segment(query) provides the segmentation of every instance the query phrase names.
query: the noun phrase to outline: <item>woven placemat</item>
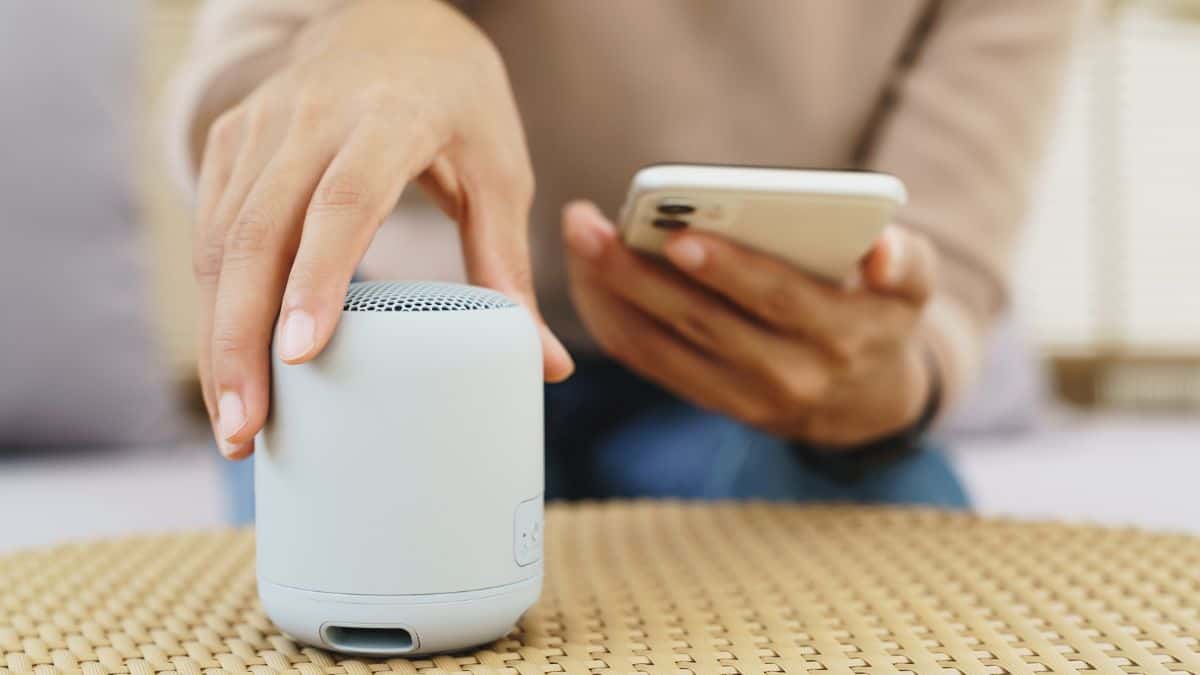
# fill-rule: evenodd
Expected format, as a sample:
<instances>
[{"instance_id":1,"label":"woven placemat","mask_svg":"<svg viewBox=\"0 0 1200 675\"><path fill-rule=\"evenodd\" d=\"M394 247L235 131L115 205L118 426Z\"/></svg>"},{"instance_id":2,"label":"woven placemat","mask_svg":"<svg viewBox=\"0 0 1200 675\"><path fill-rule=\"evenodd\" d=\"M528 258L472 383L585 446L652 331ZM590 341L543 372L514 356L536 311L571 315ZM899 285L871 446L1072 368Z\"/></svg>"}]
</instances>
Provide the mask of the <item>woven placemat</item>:
<instances>
[{"instance_id":1,"label":"woven placemat","mask_svg":"<svg viewBox=\"0 0 1200 675\"><path fill-rule=\"evenodd\" d=\"M293 643L274 628L258 606L254 586L252 533L243 531L158 536L69 545L0 558L0 674L233 672L367 675L372 672L571 673L1023 673L1027 672L1200 673L1200 539L1089 527L1009 522L927 510L637 502L550 508L547 523L547 585L542 599L509 637L474 653L413 660L348 659Z\"/></svg>"}]
</instances>

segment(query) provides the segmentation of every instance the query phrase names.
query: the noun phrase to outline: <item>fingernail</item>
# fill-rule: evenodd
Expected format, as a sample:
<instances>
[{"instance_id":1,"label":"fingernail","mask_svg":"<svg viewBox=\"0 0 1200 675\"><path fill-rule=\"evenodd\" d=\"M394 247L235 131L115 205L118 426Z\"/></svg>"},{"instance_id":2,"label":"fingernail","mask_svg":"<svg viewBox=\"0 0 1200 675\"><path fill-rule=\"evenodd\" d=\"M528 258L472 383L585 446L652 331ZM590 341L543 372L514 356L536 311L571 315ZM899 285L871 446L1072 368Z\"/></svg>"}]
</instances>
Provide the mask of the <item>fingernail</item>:
<instances>
[{"instance_id":1,"label":"fingernail","mask_svg":"<svg viewBox=\"0 0 1200 675\"><path fill-rule=\"evenodd\" d=\"M237 452L240 447L224 439L218 439L218 448L222 455L227 458L232 458Z\"/></svg>"},{"instance_id":2,"label":"fingernail","mask_svg":"<svg viewBox=\"0 0 1200 675\"><path fill-rule=\"evenodd\" d=\"M692 270L699 268L704 262L706 255L704 247L698 242L693 239L685 238L679 238L668 243L665 250L668 259L681 268Z\"/></svg>"},{"instance_id":3,"label":"fingernail","mask_svg":"<svg viewBox=\"0 0 1200 675\"><path fill-rule=\"evenodd\" d=\"M222 438L228 440L242 429L246 423L246 419L244 407L241 397L236 392L226 392L221 395L218 403L219 427Z\"/></svg>"},{"instance_id":4,"label":"fingernail","mask_svg":"<svg viewBox=\"0 0 1200 675\"><path fill-rule=\"evenodd\" d=\"M315 338L315 321L309 313L301 310L292 310L288 315L284 323L280 339L279 356L285 360L294 360L303 357L312 350Z\"/></svg>"},{"instance_id":5,"label":"fingernail","mask_svg":"<svg viewBox=\"0 0 1200 675\"><path fill-rule=\"evenodd\" d=\"M885 269L885 279L888 284L892 285L900 283L904 268L904 258L906 254L904 240L895 229L889 228L886 233L888 249L887 263Z\"/></svg>"}]
</instances>

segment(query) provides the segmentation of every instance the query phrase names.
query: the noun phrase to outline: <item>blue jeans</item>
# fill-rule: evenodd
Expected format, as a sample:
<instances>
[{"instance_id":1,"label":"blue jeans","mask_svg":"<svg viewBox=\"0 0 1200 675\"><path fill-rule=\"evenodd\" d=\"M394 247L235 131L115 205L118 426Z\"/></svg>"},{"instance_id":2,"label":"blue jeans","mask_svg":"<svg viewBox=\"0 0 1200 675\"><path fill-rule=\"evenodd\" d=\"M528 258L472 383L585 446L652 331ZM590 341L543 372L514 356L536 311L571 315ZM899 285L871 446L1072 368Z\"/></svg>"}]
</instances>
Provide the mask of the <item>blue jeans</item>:
<instances>
[{"instance_id":1,"label":"blue jeans","mask_svg":"<svg viewBox=\"0 0 1200 675\"><path fill-rule=\"evenodd\" d=\"M613 497L655 497L922 504L956 508L967 506L966 494L944 455L930 444L915 454L856 479L834 478L812 467L794 445L717 414L701 410L608 360L581 360L574 376L565 383L546 386L546 495L548 499L597 499ZM227 465L234 521L244 523L253 521L253 485L250 461Z\"/></svg>"}]
</instances>

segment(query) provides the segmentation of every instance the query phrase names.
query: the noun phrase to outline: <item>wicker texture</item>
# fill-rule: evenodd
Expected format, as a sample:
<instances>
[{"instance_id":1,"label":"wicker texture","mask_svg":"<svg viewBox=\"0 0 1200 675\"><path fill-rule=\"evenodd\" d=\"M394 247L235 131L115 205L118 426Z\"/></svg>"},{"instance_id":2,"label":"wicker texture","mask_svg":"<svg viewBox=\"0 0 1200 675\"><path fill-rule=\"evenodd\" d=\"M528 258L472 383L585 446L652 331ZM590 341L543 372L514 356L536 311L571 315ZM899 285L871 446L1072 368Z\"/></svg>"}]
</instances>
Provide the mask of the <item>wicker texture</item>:
<instances>
[{"instance_id":1,"label":"wicker texture","mask_svg":"<svg viewBox=\"0 0 1200 675\"><path fill-rule=\"evenodd\" d=\"M348 659L295 644L275 630L259 608L254 590L252 534L246 531L160 536L65 546L0 558L0 674L233 672L367 675L372 672L571 673L804 673L1023 673L1027 672L1200 673L1200 539L1101 528L1007 522L925 510L641 502L550 508L547 524L547 587L542 599L510 637L477 652L411 661Z\"/></svg>"}]
</instances>

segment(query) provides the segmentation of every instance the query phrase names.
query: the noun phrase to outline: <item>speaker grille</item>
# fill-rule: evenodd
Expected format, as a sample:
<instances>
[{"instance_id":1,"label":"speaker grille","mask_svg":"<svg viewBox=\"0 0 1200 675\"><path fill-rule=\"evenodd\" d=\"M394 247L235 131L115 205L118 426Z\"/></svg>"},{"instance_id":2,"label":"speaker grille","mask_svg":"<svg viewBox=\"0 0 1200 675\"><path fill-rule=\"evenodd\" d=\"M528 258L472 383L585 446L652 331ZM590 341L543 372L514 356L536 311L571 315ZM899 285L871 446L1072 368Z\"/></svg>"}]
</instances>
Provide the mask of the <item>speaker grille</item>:
<instances>
[{"instance_id":1,"label":"speaker grille","mask_svg":"<svg viewBox=\"0 0 1200 675\"><path fill-rule=\"evenodd\" d=\"M364 312L414 312L482 310L515 307L516 303L501 293L489 289L457 283L422 281L371 281L351 283L343 307L343 311Z\"/></svg>"}]
</instances>

